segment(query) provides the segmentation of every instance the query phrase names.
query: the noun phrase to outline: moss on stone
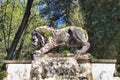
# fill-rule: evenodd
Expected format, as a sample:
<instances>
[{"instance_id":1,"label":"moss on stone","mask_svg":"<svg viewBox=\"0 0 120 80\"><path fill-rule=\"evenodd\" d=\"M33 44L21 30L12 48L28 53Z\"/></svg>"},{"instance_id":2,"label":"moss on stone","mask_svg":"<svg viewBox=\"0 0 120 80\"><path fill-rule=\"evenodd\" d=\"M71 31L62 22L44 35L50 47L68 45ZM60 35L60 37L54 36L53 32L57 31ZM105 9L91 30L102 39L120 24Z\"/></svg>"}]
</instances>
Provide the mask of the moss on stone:
<instances>
[{"instance_id":1,"label":"moss on stone","mask_svg":"<svg viewBox=\"0 0 120 80\"><path fill-rule=\"evenodd\" d=\"M85 37L85 38L89 38L88 37L87 31L83 29L83 30Z\"/></svg>"},{"instance_id":2,"label":"moss on stone","mask_svg":"<svg viewBox=\"0 0 120 80\"><path fill-rule=\"evenodd\" d=\"M65 54L70 54L72 53L68 50L64 50L60 53Z\"/></svg>"},{"instance_id":3,"label":"moss on stone","mask_svg":"<svg viewBox=\"0 0 120 80\"><path fill-rule=\"evenodd\" d=\"M89 58L91 61L96 59L94 56L90 55L89 54Z\"/></svg>"},{"instance_id":4,"label":"moss on stone","mask_svg":"<svg viewBox=\"0 0 120 80\"><path fill-rule=\"evenodd\" d=\"M51 37L52 36L52 32L50 32L50 31L46 29L42 29L41 31L44 35L46 37Z\"/></svg>"}]
</instances>

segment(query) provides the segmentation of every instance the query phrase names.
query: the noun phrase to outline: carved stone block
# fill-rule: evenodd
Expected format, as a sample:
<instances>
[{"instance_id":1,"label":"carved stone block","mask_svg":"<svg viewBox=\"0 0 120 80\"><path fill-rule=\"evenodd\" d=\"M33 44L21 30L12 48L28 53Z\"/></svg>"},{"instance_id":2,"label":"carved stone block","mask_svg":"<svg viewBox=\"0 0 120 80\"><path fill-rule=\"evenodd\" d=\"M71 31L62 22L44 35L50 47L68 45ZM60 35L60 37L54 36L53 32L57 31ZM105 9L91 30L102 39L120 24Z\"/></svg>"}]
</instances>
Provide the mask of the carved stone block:
<instances>
[{"instance_id":1,"label":"carved stone block","mask_svg":"<svg viewBox=\"0 0 120 80\"><path fill-rule=\"evenodd\" d=\"M91 79L92 77L92 70L91 72L92 68L91 70L92 67L90 63L88 61L83 63L78 63L77 59L74 57L69 57L71 56L65 57L56 57L58 56L52 57L48 55L45 55L41 57L37 56L35 56L34 60L35 58L35 60L32 61L31 78L33 80L84 80L82 79L89 80L93 80Z\"/></svg>"}]
</instances>

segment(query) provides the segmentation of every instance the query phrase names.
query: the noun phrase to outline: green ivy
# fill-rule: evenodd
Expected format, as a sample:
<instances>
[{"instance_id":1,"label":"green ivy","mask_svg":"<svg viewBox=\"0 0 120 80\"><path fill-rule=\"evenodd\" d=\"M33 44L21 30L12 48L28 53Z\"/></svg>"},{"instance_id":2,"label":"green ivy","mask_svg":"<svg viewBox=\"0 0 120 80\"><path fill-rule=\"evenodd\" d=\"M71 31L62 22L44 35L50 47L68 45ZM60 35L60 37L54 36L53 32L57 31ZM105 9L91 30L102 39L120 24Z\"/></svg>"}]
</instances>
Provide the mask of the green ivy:
<instances>
[{"instance_id":1,"label":"green ivy","mask_svg":"<svg viewBox=\"0 0 120 80\"><path fill-rule=\"evenodd\" d=\"M0 80L3 80L7 75L7 71L5 69L4 71L0 71Z\"/></svg>"},{"instance_id":2,"label":"green ivy","mask_svg":"<svg viewBox=\"0 0 120 80\"><path fill-rule=\"evenodd\" d=\"M4 62L3 60L0 64L0 80L3 80L7 75L7 71L6 70L2 70L3 64L4 66Z\"/></svg>"},{"instance_id":3,"label":"green ivy","mask_svg":"<svg viewBox=\"0 0 120 80\"><path fill-rule=\"evenodd\" d=\"M72 53L68 50L64 50L60 53L64 54L68 55L66 54L70 54Z\"/></svg>"},{"instance_id":4,"label":"green ivy","mask_svg":"<svg viewBox=\"0 0 120 80\"><path fill-rule=\"evenodd\" d=\"M97 58L93 57L95 56L89 55L89 59L91 60L95 60Z\"/></svg>"},{"instance_id":5,"label":"green ivy","mask_svg":"<svg viewBox=\"0 0 120 80\"><path fill-rule=\"evenodd\" d=\"M49 31L45 29L42 29L41 31L44 35L46 37L51 37L52 36L52 32Z\"/></svg>"}]
</instances>

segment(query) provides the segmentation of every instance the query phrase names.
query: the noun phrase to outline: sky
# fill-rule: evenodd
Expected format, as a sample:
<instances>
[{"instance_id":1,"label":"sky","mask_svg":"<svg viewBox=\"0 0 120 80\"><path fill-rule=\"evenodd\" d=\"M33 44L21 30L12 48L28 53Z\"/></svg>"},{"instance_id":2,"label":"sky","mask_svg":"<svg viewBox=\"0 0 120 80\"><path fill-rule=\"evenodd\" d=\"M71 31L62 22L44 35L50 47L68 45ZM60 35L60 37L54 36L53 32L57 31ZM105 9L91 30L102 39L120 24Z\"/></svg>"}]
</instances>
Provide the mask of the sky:
<instances>
[{"instance_id":1,"label":"sky","mask_svg":"<svg viewBox=\"0 0 120 80\"><path fill-rule=\"evenodd\" d=\"M2 1L3 0L0 0L0 5Z\"/></svg>"}]
</instances>

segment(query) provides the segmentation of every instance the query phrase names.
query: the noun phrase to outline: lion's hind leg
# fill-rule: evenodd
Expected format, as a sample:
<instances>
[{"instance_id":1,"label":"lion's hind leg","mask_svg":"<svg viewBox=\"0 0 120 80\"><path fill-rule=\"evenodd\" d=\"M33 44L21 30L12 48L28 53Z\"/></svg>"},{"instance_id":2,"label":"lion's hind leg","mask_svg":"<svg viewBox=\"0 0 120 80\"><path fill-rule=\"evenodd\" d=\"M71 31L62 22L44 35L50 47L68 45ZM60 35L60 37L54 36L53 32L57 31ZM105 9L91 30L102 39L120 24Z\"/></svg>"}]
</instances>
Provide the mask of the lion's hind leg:
<instances>
[{"instance_id":1,"label":"lion's hind leg","mask_svg":"<svg viewBox=\"0 0 120 80\"><path fill-rule=\"evenodd\" d=\"M81 30L77 29L74 29L73 32L73 37L75 41L77 41L81 46L82 44L82 48L80 50L76 50L75 53L76 54L82 54L86 53L90 46L90 43L88 41L88 36L85 35L83 30L79 29Z\"/></svg>"},{"instance_id":2,"label":"lion's hind leg","mask_svg":"<svg viewBox=\"0 0 120 80\"><path fill-rule=\"evenodd\" d=\"M73 53L78 54L82 54L86 53L90 46L90 43L86 42L83 42L82 44L82 48L79 50L77 50Z\"/></svg>"}]
</instances>

